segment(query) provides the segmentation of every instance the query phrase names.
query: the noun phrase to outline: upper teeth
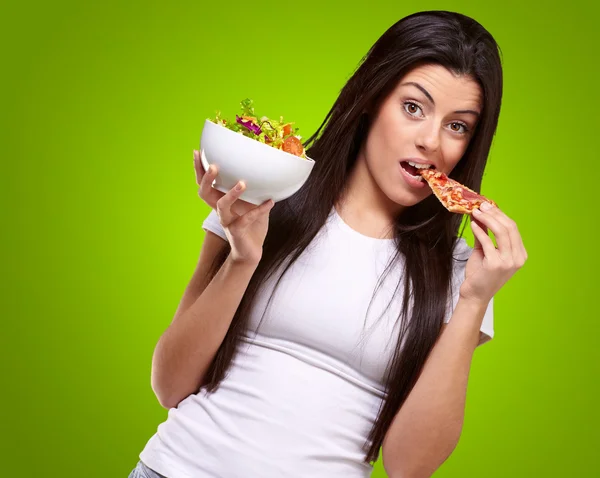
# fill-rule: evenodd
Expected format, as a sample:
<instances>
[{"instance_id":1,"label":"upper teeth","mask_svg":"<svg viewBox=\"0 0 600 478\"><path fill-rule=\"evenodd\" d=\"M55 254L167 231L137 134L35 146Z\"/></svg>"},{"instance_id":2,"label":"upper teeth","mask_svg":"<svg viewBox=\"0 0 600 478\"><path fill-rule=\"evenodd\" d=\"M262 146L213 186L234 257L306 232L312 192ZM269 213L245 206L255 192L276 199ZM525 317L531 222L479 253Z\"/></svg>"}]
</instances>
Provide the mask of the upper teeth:
<instances>
[{"instance_id":1,"label":"upper teeth","mask_svg":"<svg viewBox=\"0 0 600 478\"><path fill-rule=\"evenodd\" d=\"M430 166L427 164L421 164L408 161L408 164L419 169L428 169Z\"/></svg>"}]
</instances>

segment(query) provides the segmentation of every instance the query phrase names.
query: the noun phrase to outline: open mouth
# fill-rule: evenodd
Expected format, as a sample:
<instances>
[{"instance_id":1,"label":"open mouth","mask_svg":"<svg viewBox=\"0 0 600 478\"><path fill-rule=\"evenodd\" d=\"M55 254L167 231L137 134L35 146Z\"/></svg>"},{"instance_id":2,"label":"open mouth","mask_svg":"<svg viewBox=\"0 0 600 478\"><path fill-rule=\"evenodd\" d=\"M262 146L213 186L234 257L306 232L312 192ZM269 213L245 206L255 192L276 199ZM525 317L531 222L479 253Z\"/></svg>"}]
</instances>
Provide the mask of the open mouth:
<instances>
[{"instance_id":1,"label":"open mouth","mask_svg":"<svg viewBox=\"0 0 600 478\"><path fill-rule=\"evenodd\" d=\"M420 179L422 178L420 172L419 172L421 168L418 168L409 164L408 162L402 161L401 166L405 171L416 179ZM426 169L434 169L434 165L429 165Z\"/></svg>"}]
</instances>

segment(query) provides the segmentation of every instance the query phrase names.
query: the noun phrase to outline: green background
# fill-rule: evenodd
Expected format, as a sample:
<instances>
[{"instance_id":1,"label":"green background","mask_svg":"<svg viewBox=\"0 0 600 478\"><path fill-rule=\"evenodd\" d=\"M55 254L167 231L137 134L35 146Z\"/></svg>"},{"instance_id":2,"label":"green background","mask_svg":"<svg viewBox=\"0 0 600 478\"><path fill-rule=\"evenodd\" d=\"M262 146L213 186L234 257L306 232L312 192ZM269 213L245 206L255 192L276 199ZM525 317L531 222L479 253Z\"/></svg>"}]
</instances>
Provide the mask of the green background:
<instances>
[{"instance_id":1,"label":"green background","mask_svg":"<svg viewBox=\"0 0 600 478\"><path fill-rule=\"evenodd\" d=\"M167 327L194 268L203 239L201 223L210 210L197 196L191 153L197 147L204 119L220 108L226 116L236 113L240 99L251 96L261 114L295 120L305 138L316 129L369 46L395 21L418 10L449 9L473 16L494 35L504 52L505 92L499 127L482 188L518 223L530 259L495 298L495 339L475 353L468 394L466 421L459 447L434 475L438 477L598 477L599 430L597 274L599 265L594 226L599 103L596 59L600 37L589 2L573 1L555 9L546 2L414 2L378 1L341 3L301 0L294 2L97 2L3 3L0 19L1 87L2 309L1 355L2 439L0 467L2 476L126 477L137 461L139 453L166 415L150 389L151 356L158 338ZM379 463L373 477L386 476Z\"/></svg>"}]
</instances>

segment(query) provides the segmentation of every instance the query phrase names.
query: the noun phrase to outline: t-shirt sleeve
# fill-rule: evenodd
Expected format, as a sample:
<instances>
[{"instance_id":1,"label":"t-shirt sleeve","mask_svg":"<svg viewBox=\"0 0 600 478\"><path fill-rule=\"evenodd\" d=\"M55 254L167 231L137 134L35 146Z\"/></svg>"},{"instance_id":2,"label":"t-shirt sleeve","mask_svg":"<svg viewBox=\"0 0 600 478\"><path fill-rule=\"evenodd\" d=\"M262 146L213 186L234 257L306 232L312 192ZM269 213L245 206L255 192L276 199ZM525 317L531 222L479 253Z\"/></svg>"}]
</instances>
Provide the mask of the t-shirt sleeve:
<instances>
[{"instance_id":1,"label":"t-shirt sleeve","mask_svg":"<svg viewBox=\"0 0 600 478\"><path fill-rule=\"evenodd\" d=\"M459 298L460 287L464 279L466 263L465 259L469 258L474 250L461 238L456 246L455 258L460 260L454 261L454 268L451 294L451 303L447 310L444 322L447 323L449 322L458 302ZM494 336L493 306L494 300L492 296L485 312L480 330L479 346L491 340Z\"/></svg>"},{"instance_id":2,"label":"t-shirt sleeve","mask_svg":"<svg viewBox=\"0 0 600 478\"><path fill-rule=\"evenodd\" d=\"M228 241L226 234L221 224L218 216L215 210L211 208L211 211L207 217L203 222L202 227L205 231L209 231L217 235L226 241Z\"/></svg>"}]
</instances>

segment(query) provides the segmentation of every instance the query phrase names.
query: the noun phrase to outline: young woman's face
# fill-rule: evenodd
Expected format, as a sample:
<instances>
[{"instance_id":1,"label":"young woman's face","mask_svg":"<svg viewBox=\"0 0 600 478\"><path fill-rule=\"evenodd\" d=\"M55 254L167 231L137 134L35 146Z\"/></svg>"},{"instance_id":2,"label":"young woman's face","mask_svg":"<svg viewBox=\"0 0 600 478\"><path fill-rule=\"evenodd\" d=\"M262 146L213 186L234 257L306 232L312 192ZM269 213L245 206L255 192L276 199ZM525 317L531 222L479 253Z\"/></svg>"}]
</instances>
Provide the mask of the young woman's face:
<instances>
[{"instance_id":1,"label":"young woman's face","mask_svg":"<svg viewBox=\"0 0 600 478\"><path fill-rule=\"evenodd\" d=\"M482 108L482 92L477 82L467 77L457 77L440 65L424 65L416 68L403 77L396 87L383 103L372 122L363 152L367 167L374 181L385 195L396 204L408 207L420 202L433 192L422 179L418 182L410 178L404 167L407 161L433 164L437 170L449 174L462 157L471 139Z\"/></svg>"}]
</instances>

